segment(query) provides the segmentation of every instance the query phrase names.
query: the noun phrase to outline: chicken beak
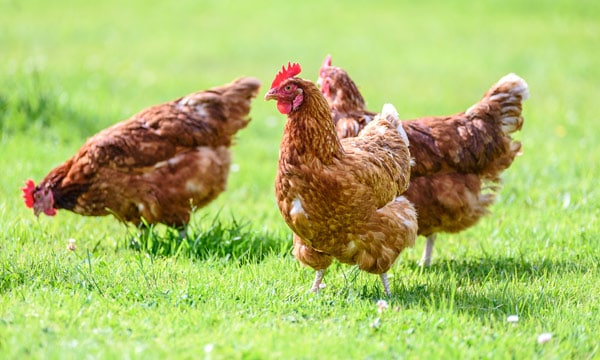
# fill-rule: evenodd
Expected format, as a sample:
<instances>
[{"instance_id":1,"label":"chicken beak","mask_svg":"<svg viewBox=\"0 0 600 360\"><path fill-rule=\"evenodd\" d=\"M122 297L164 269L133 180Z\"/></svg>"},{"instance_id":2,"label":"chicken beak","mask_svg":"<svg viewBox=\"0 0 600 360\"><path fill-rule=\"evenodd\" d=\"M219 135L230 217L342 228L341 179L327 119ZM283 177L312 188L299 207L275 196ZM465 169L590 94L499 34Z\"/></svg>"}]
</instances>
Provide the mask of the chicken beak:
<instances>
[{"instance_id":1,"label":"chicken beak","mask_svg":"<svg viewBox=\"0 0 600 360\"><path fill-rule=\"evenodd\" d=\"M270 100L275 99L277 98L276 91L276 89L274 88L272 88L265 94L264 99L266 101Z\"/></svg>"},{"instance_id":2,"label":"chicken beak","mask_svg":"<svg viewBox=\"0 0 600 360\"><path fill-rule=\"evenodd\" d=\"M42 208L39 206L35 206L38 204L35 204L33 208L34 214L36 217L40 217L39 216L42 211Z\"/></svg>"}]
</instances>

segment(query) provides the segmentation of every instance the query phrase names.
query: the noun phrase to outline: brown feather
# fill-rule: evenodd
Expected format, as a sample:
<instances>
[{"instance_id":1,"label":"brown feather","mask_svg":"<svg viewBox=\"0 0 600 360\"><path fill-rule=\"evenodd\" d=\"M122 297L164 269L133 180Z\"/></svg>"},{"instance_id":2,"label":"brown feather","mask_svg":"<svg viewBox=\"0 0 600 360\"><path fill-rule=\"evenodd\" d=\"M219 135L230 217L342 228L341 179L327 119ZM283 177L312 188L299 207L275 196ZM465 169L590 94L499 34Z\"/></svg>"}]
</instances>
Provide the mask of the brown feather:
<instances>
[{"instance_id":1,"label":"brown feather","mask_svg":"<svg viewBox=\"0 0 600 360\"><path fill-rule=\"evenodd\" d=\"M253 78L240 78L230 84L191 94L182 98L146 109L126 120L110 127L89 138L73 157L50 172L39 185L37 189L49 189L54 193L55 207L69 210L82 215L96 216L114 214L119 220L140 224L143 218L148 223L162 223L175 226L185 225L189 220L191 210L204 206L225 190L230 164L229 148L236 132L248 124L251 99L257 94L261 82Z\"/></svg>"}]
</instances>

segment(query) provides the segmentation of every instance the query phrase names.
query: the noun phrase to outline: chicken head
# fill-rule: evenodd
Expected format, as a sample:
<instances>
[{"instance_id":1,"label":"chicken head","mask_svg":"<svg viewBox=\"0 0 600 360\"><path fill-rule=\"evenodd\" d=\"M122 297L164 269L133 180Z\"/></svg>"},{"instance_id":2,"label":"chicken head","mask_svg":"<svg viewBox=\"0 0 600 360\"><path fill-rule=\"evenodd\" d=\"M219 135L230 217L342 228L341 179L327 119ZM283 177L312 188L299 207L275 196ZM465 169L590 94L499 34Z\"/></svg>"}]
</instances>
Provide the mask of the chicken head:
<instances>
[{"instance_id":1,"label":"chicken head","mask_svg":"<svg viewBox=\"0 0 600 360\"><path fill-rule=\"evenodd\" d=\"M284 81L301 73L301 68L299 64L295 63L295 64L288 63L287 70L284 65L281 70L277 75L274 80L269 91L265 94L265 100L269 100L273 99L277 100L277 108L280 113L286 115L297 109L303 101L303 90L294 83L291 83Z\"/></svg>"},{"instance_id":2,"label":"chicken head","mask_svg":"<svg viewBox=\"0 0 600 360\"><path fill-rule=\"evenodd\" d=\"M28 208L33 208L34 213L37 217L42 212L47 215L52 216L56 215L56 210L54 207L54 199L52 191L49 189L42 189L36 187L34 181L30 179L26 183L25 187L22 188L23 196L25 203Z\"/></svg>"}]
</instances>

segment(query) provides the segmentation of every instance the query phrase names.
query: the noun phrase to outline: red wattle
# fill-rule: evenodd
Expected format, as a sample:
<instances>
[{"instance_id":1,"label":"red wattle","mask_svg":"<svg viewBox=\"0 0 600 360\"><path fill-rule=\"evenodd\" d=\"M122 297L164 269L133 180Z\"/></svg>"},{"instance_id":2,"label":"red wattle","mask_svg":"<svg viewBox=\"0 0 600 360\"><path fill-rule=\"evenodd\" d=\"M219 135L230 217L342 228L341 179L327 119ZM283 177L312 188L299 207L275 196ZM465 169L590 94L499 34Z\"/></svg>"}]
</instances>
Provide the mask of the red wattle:
<instances>
[{"instance_id":1,"label":"red wattle","mask_svg":"<svg viewBox=\"0 0 600 360\"><path fill-rule=\"evenodd\" d=\"M282 101L278 101L277 104L277 108L280 113L286 115L290 113L292 109L292 104L288 102Z\"/></svg>"},{"instance_id":2,"label":"red wattle","mask_svg":"<svg viewBox=\"0 0 600 360\"><path fill-rule=\"evenodd\" d=\"M55 216L57 211L56 210L55 208L50 208L52 209L45 209L44 212L46 215L51 216Z\"/></svg>"}]
</instances>

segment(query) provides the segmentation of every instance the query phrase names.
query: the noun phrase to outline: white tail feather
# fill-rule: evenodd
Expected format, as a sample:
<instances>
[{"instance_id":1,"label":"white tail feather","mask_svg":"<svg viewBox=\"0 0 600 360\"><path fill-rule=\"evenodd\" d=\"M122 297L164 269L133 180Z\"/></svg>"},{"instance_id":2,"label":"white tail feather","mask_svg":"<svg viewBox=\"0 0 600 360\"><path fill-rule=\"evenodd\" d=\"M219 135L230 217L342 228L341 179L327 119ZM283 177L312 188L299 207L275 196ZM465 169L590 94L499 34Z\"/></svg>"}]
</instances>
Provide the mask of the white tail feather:
<instances>
[{"instance_id":1,"label":"white tail feather","mask_svg":"<svg viewBox=\"0 0 600 360\"><path fill-rule=\"evenodd\" d=\"M528 85L524 79L513 73L509 73L503 77L497 82L497 86L504 83L512 83L514 84L509 92L509 93L514 94L519 94L523 100L528 99L530 95L529 93L529 89Z\"/></svg>"},{"instance_id":2,"label":"white tail feather","mask_svg":"<svg viewBox=\"0 0 600 360\"><path fill-rule=\"evenodd\" d=\"M524 79L513 73L509 73L496 82L490 91L497 91L498 87L507 86L508 90L504 92L500 92L489 96L488 100L491 101L500 102L508 104L523 101L529 98L529 88ZM503 113L507 113L510 111L515 111L520 113L519 107L507 105L503 111ZM480 106L480 102L478 102L465 111L468 116Z\"/></svg>"},{"instance_id":3,"label":"white tail feather","mask_svg":"<svg viewBox=\"0 0 600 360\"><path fill-rule=\"evenodd\" d=\"M383 105L380 117L387 119L391 124L395 126L399 134L407 146L409 146L409 142L408 137L402 125L402 121L400 120L398 112L392 103L387 103Z\"/></svg>"},{"instance_id":4,"label":"white tail feather","mask_svg":"<svg viewBox=\"0 0 600 360\"><path fill-rule=\"evenodd\" d=\"M381 113L382 117L386 118L390 117L394 119L399 119L399 115L398 112L394 106L394 105L390 103L387 103L383 105Z\"/></svg>"}]
</instances>

